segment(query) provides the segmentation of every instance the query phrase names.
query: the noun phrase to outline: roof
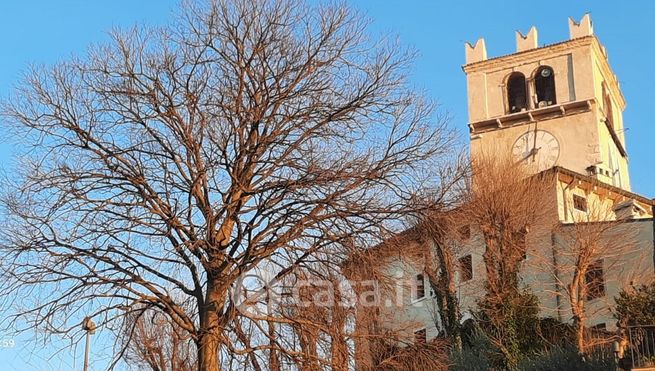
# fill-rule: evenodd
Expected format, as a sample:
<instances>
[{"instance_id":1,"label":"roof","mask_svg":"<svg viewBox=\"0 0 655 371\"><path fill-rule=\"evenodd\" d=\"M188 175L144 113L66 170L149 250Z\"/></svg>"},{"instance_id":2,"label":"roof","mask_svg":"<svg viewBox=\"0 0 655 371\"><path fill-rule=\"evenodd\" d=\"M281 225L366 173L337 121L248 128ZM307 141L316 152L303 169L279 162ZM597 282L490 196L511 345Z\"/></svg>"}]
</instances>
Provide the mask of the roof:
<instances>
[{"instance_id":1,"label":"roof","mask_svg":"<svg viewBox=\"0 0 655 371\"><path fill-rule=\"evenodd\" d=\"M646 197L603 182L593 177L586 175L581 174L566 168L556 166L552 168L544 171L545 172L553 172L567 175L576 179L590 183L590 184L604 188L612 192L638 201L651 206L655 206L655 199L651 199Z\"/></svg>"}]
</instances>

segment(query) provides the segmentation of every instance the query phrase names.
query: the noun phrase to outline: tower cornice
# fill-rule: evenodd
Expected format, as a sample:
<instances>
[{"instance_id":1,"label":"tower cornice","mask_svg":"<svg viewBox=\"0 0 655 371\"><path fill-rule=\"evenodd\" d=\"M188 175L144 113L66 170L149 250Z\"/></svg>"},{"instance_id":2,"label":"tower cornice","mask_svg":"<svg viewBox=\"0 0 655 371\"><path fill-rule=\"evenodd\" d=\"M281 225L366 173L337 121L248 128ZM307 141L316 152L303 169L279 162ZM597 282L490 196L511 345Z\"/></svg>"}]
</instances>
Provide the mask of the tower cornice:
<instances>
[{"instance_id":1,"label":"tower cornice","mask_svg":"<svg viewBox=\"0 0 655 371\"><path fill-rule=\"evenodd\" d=\"M514 67L518 65L525 64L553 57L553 56L567 54L582 47L590 47L600 63L600 67L608 82L611 87L611 91L615 93L615 97L620 106L621 110L625 109L626 101L622 93L617 79L609 64L605 48L601 44L595 34L552 44L545 45L541 47L517 52L471 63L462 66L463 71L467 74L477 73L479 72L490 73Z\"/></svg>"}]
</instances>

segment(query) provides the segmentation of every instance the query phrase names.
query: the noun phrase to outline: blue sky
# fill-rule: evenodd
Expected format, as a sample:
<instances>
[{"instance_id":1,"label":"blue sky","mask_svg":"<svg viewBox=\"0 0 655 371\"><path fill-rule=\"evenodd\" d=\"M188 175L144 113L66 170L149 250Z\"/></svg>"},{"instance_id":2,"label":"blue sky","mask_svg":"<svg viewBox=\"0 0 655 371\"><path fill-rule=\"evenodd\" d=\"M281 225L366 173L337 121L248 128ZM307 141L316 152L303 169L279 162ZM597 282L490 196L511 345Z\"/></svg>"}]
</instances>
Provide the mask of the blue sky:
<instances>
[{"instance_id":1,"label":"blue sky","mask_svg":"<svg viewBox=\"0 0 655 371\"><path fill-rule=\"evenodd\" d=\"M610 62L621 83L628 105L624 115L633 190L648 197L655 197L655 173L653 169L655 126L649 109L655 106L651 101L655 96L655 73L652 68L655 53L650 26L655 18L655 2L647 1L622 2L614 1L518 1L350 0L352 5L368 14L372 21L371 32L397 35L402 43L416 49L419 53L412 75L412 82L441 104L441 108L452 116L452 123L465 135L467 122L465 77L461 69L464 59L464 43L485 36L489 56L503 55L515 51L514 30L526 31L533 25L537 26L541 45L568 39L567 17L572 16L578 21L585 12L590 12L596 33L608 51ZM79 0L0 0L0 99L7 96L22 71L29 63L49 64L83 52L89 43L107 40L106 31L116 26L129 26L135 23L163 24L171 20L171 13L177 6L177 0L121 0L101 1ZM50 361L46 359L52 352L51 347L28 347L25 337L20 337L15 348L0 348L0 370L24 370L28 366L34 370L53 370L79 368L80 360L75 363L73 355L63 354ZM8 169L11 163L12 139L0 132L0 168ZM82 356L79 348L76 356ZM0 333L0 340L6 335Z\"/></svg>"}]
</instances>

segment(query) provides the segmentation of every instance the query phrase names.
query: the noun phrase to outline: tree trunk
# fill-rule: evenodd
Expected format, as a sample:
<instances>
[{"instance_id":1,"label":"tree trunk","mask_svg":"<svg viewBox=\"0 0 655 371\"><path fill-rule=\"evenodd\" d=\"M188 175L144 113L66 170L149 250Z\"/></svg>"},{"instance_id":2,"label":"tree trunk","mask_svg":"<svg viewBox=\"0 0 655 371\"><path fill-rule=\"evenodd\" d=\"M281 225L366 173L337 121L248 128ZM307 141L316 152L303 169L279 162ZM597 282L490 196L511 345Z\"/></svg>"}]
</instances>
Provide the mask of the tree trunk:
<instances>
[{"instance_id":1,"label":"tree trunk","mask_svg":"<svg viewBox=\"0 0 655 371\"><path fill-rule=\"evenodd\" d=\"M338 306L333 307L332 319L331 328L332 326L331 343L331 363L333 371L348 371L348 366L349 354L345 338L344 329L346 325L347 312L346 314L344 307ZM337 291L338 295L341 296L341 292Z\"/></svg>"},{"instance_id":2,"label":"tree trunk","mask_svg":"<svg viewBox=\"0 0 655 371\"><path fill-rule=\"evenodd\" d=\"M198 371L220 371L221 367L219 357L220 342L215 334L209 333L202 335L198 349Z\"/></svg>"},{"instance_id":3,"label":"tree trunk","mask_svg":"<svg viewBox=\"0 0 655 371\"><path fill-rule=\"evenodd\" d=\"M222 313L222 308L224 301L224 296L218 288L221 287L210 280L208 286L204 305L200 307L200 338L198 346L198 371L221 371L220 355L221 335L221 326L219 314Z\"/></svg>"},{"instance_id":4,"label":"tree trunk","mask_svg":"<svg viewBox=\"0 0 655 371\"><path fill-rule=\"evenodd\" d=\"M576 345L580 354L584 354L585 352L584 328L583 322L578 320L577 322L576 320Z\"/></svg>"},{"instance_id":5,"label":"tree trunk","mask_svg":"<svg viewBox=\"0 0 655 371\"><path fill-rule=\"evenodd\" d=\"M576 346L579 354L585 354L585 343L584 332L585 326L584 309L583 304L578 303L573 305L573 318L575 333Z\"/></svg>"},{"instance_id":6,"label":"tree trunk","mask_svg":"<svg viewBox=\"0 0 655 371\"><path fill-rule=\"evenodd\" d=\"M275 348L277 345L275 341L276 337L276 333L275 324L273 321L267 321L268 325L268 329L269 343L272 347L269 351L269 371L280 371L281 369L280 361L278 352Z\"/></svg>"},{"instance_id":7,"label":"tree trunk","mask_svg":"<svg viewBox=\"0 0 655 371\"><path fill-rule=\"evenodd\" d=\"M584 275L580 272L576 271L569 287L570 302L575 332L576 347L580 354L584 354L585 350L585 343L584 334L585 322L584 303L583 299L586 295L586 291L582 279Z\"/></svg>"}]
</instances>

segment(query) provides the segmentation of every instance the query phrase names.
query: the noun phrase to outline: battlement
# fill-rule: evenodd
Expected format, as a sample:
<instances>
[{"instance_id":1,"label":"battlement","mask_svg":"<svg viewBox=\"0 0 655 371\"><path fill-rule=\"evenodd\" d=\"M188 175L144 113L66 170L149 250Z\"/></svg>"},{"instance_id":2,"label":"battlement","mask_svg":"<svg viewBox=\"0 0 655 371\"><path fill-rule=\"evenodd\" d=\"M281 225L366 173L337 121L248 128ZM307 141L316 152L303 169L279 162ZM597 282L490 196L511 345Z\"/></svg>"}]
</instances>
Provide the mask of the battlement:
<instances>
[{"instance_id":1,"label":"battlement","mask_svg":"<svg viewBox=\"0 0 655 371\"><path fill-rule=\"evenodd\" d=\"M483 61L487 59L487 55L485 41L483 38L481 38L472 46L469 42L465 43L466 61L467 64L472 63L479 61Z\"/></svg>"},{"instance_id":2,"label":"battlement","mask_svg":"<svg viewBox=\"0 0 655 371\"><path fill-rule=\"evenodd\" d=\"M534 49L538 47L538 35L536 27L532 26L529 31L525 36L519 31L516 31L516 42L517 52L526 51L524 50Z\"/></svg>"},{"instance_id":3,"label":"battlement","mask_svg":"<svg viewBox=\"0 0 655 371\"><path fill-rule=\"evenodd\" d=\"M568 19L569 31L569 39L571 40L593 35L593 26L589 12L582 17L579 23L570 18ZM516 52L521 52L533 49L539 48L538 37L538 32L536 27L532 26L526 35L519 31L515 31L516 47ZM480 38L473 46L468 41L465 45L466 64L474 63L487 60L487 52L484 38Z\"/></svg>"},{"instance_id":4,"label":"battlement","mask_svg":"<svg viewBox=\"0 0 655 371\"><path fill-rule=\"evenodd\" d=\"M569 31L570 39L574 39L582 37L589 36L593 35L593 27L589 12L588 14L587 12L582 18L580 22L576 23L573 19L569 17Z\"/></svg>"}]
</instances>

